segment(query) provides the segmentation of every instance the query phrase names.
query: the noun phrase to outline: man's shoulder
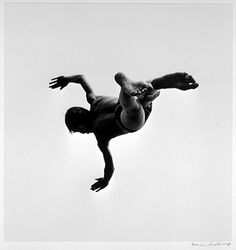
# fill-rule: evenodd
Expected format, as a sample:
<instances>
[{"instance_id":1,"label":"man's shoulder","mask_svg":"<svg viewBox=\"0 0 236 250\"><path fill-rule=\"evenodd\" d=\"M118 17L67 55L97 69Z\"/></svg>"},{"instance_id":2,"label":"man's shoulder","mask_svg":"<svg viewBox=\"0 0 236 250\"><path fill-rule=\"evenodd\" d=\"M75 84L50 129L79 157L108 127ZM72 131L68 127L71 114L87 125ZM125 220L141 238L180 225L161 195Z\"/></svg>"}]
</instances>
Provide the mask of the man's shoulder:
<instances>
[{"instance_id":1,"label":"man's shoulder","mask_svg":"<svg viewBox=\"0 0 236 250\"><path fill-rule=\"evenodd\" d=\"M90 110L92 111L101 110L109 108L114 108L115 106L118 102L118 98L107 96L96 96L95 100L91 104L91 108Z\"/></svg>"},{"instance_id":2,"label":"man's shoulder","mask_svg":"<svg viewBox=\"0 0 236 250\"><path fill-rule=\"evenodd\" d=\"M113 102L117 102L118 100L118 98L116 97L102 95L98 95L97 97L96 95L96 100L94 101L98 101Z\"/></svg>"}]
</instances>

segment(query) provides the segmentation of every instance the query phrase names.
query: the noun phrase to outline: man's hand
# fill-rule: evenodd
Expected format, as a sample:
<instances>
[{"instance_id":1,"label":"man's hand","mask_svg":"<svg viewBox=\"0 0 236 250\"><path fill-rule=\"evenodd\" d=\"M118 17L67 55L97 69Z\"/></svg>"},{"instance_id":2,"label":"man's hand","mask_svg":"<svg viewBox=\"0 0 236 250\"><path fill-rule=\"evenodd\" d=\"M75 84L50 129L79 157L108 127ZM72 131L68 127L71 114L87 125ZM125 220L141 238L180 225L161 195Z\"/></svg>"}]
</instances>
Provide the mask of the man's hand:
<instances>
[{"instance_id":1,"label":"man's hand","mask_svg":"<svg viewBox=\"0 0 236 250\"><path fill-rule=\"evenodd\" d=\"M50 85L49 88L53 89L57 88L61 88L59 89L61 90L68 85L70 81L69 80L68 78L63 76L60 76L52 79L51 78L51 82L48 84Z\"/></svg>"},{"instance_id":2,"label":"man's hand","mask_svg":"<svg viewBox=\"0 0 236 250\"><path fill-rule=\"evenodd\" d=\"M91 186L91 190L94 191L98 192L99 191L102 189L103 189L108 185L108 181L107 181L103 178L96 178L98 179L94 179L98 181L96 182Z\"/></svg>"}]
</instances>

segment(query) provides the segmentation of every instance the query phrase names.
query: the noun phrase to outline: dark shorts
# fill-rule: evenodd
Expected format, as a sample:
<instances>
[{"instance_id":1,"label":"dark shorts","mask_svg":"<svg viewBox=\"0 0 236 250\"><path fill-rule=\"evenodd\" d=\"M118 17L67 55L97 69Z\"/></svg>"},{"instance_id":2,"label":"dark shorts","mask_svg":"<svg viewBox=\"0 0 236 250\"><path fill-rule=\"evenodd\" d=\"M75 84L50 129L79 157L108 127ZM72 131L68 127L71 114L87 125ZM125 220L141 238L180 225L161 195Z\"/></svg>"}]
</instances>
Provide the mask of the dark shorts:
<instances>
[{"instance_id":1,"label":"dark shorts","mask_svg":"<svg viewBox=\"0 0 236 250\"><path fill-rule=\"evenodd\" d=\"M124 126L121 121L121 113L123 109L124 108L120 105L119 101L118 103L115 111L115 115L116 121L118 125L124 132L128 133L132 133L138 131L136 130L132 130ZM152 110L152 103L150 104L145 108L144 107L145 117L145 122L146 122Z\"/></svg>"}]
</instances>

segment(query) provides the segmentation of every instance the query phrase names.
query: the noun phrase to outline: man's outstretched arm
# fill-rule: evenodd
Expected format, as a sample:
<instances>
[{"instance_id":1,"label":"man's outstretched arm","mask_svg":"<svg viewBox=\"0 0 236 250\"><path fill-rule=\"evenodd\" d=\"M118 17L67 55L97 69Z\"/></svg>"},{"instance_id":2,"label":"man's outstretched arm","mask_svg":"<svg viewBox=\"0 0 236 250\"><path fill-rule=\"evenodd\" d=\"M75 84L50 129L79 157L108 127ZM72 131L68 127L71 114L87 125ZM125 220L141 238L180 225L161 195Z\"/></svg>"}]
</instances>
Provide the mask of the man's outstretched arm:
<instances>
[{"instance_id":1,"label":"man's outstretched arm","mask_svg":"<svg viewBox=\"0 0 236 250\"><path fill-rule=\"evenodd\" d=\"M84 76L85 75L75 75L71 76L61 76L51 79L50 85L49 87L53 89L58 88L62 89L68 85L71 82L75 83L80 84L86 93L86 96L88 103L92 104L96 97L92 89Z\"/></svg>"},{"instance_id":2,"label":"man's outstretched arm","mask_svg":"<svg viewBox=\"0 0 236 250\"><path fill-rule=\"evenodd\" d=\"M104 188L108 185L111 178L113 174L114 170L114 166L112 156L109 149L109 143L107 142L100 142L102 141L98 142L98 146L101 151L103 154L104 159L105 163L104 173L104 177L98 178L96 183L95 183L91 186L91 190L98 192L99 191Z\"/></svg>"}]
</instances>

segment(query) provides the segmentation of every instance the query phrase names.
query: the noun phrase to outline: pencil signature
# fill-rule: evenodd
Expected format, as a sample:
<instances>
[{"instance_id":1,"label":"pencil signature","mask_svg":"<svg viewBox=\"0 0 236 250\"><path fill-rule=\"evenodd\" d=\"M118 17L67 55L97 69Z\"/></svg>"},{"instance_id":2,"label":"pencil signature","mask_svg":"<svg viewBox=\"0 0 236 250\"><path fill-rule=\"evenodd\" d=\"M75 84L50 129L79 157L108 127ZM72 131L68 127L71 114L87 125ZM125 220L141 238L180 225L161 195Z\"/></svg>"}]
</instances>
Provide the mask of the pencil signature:
<instances>
[{"instance_id":1,"label":"pencil signature","mask_svg":"<svg viewBox=\"0 0 236 250\"><path fill-rule=\"evenodd\" d=\"M217 241L219 242L192 242L192 246L198 246L207 247L222 246L230 246L231 244L231 242L223 242Z\"/></svg>"}]
</instances>

